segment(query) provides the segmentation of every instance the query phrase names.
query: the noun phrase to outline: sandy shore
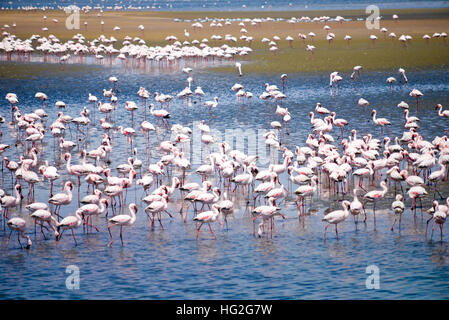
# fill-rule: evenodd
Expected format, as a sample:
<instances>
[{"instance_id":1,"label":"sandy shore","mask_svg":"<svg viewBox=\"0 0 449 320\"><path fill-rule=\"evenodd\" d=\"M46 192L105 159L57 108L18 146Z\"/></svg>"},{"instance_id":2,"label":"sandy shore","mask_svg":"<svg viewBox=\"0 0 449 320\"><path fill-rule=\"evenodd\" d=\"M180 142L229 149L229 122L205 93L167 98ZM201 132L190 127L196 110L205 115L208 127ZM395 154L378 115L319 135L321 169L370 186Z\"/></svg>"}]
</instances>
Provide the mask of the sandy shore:
<instances>
[{"instance_id":1,"label":"sandy shore","mask_svg":"<svg viewBox=\"0 0 449 320\"><path fill-rule=\"evenodd\" d=\"M214 34L221 35L230 34L239 38L241 28L235 20L232 25L219 28L210 27L208 23L203 23L204 27L201 31L194 31L191 26L193 22L173 22L174 18L185 19L206 18L250 18L259 17L286 18L306 16L313 17L326 15L332 17L338 15L355 20L341 23L333 22L327 23L336 37L330 45L326 39L326 30L323 29L324 23L300 23L290 24L285 21L277 22L265 22L258 26L246 25L247 35L255 38L250 47L255 51L245 59L252 62L244 65L244 72L291 72L340 71L351 70L354 65L361 65L367 70L395 69L400 66L409 69L431 68L447 66L449 61L449 47L444 39L431 39L428 45L421 37L425 34L431 35L436 32L449 32L449 9L403 9L399 10L381 10L382 19L379 27L388 29L386 36L379 30L370 30L366 28L365 21L357 21L356 18L363 18L367 16L362 10L342 11L239 12L104 12L101 17L97 17L97 12L81 13L81 25L79 30L68 30L65 26L66 14L62 11L30 12L4 11L0 12L0 25L16 23L16 27L7 30L23 40L34 34L46 35L53 34L62 41L70 39L77 33L81 33L89 40L103 34L108 37L113 36L120 41L127 35L144 39L148 45L162 45L166 43L165 37L174 34L180 41L185 41L184 28L190 31L190 40L209 38L209 45L223 45L225 41L211 41L210 37ZM313 31L316 35L312 43L317 48L313 56L305 50L304 43L298 37L298 33L308 34ZM276 35L280 37L279 50L276 54L270 53L268 45L261 42L262 37L271 38ZM414 37L405 48L397 39L393 41L387 35L393 31L398 37L403 34ZM285 39L288 35L294 38L292 48ZM372 33L378 37L373 46L369 37ZM239 40L235 46L250 46L247 42ZM343 39L346 34L352 35L350 45ZM393 13L400 15L397 23L391 19ZM217 71L236 71L231 68L218 68ZM142 23L146 29L142 32L136 27ZM120 26L120 31L113 31L114 26ZM47 32L42 31L43 26L49 28ZM312 44L309 37L305 44ZM120 48L121 44L117 43L115 47ZM48 20L42 19L45 14ZM59 20L54 24L53 19ZM104 25L99 24L103 19Z\"/></svg>"}]
</instances>

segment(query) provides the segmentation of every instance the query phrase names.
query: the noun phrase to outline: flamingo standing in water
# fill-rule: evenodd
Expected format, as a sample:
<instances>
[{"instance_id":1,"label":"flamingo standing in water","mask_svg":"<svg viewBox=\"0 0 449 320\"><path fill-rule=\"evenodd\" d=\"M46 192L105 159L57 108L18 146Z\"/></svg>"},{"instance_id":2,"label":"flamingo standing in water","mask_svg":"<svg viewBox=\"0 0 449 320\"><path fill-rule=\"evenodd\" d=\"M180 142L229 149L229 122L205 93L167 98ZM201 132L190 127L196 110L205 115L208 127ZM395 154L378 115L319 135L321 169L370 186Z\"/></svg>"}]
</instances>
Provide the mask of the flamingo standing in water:
<instances>
[{"instance_id":1,"label":"flamingo standing in water","mask_svg":"<svg viewBox=\"0 0 449 320\"><path fill-rule=\"evenodd\" d=\"M394 226L399 216L399 229L400 229L402 214L405 208L403 201L403 197L401 194L397 194L399 195L396 195L395 201L393 202L391 207L395 215L393 224L391 228L391 232L392 231L394 230Z\"/></svg>"},{"instance_id":2,"label":"flamingo standing in water","mask_svg":"<svg viewBox=\"0 0 449 320\"><path fill-rule=\"evenodd\" d=\"M386 126L391 125L391 122L385 118L376 118L377 111L374 108L372 111L372 119L374 124L381 127L381 132L380 136L384 135L383 134L383 127ZM390 130L386 127L390 134L391 136L391 134Z\"/></svg>"},{"instance_id":3,"label":"flamingo standing in water","mask_svg":"<svg viewBox=\"0 0 449 320\"><path fill-rule=\"evenodd\" d=\"M20 184L16 184L15 189L16 196L4 196L0 199L1 207L4 208L3 216L3 220L5 224L6 219L8 219L8 212L10 208L17 207L20 203L23 197L21 193L22 188Z\"/></svg>"},{"instance_id":4,"label":"flamingo standing in water","mask_svg":"<svg viewBox=\"0 0 449 320\"><path fill-rule=\"evenodd\" d=\"M85 221L84 223L87 227L87 232L89 231L88 226L93 227L95 228L97 232L99 232L98 228L96 226L90 225L88 224L90 216L100 215L105 212L106 209L108 204L107 203L107 199L102 199L99 201L99 205L92 203L86 204L79 208L77 211L79 215L85 217Z\"/></svg>"},{"instance_id":5,"label":"flamingo standing in water","mask_svg":"<svg viewBox=\"0 0 449 320\"><path fill-rule=\"evenodd\" d=\"M387 186L385 181L382 181L381 184L382 190L377 190L371 191L365 194L364 196L365 202L362 207L365 207L366 202L371 201L369 202L373 202L374 226L376 222L375 210L376 202L376 201L380 199L384 198L388 190ZM366 220L366 214L365 216L365 222Z\"/></svg>"},{"instance_id":6,"label":"flamingo standing in water","mask_svg":"<svg viewBox=\"0 0 449 320\"><path fill-rule=\"evenodd\" d=\"M412 199L412 211L414 210L415 215L416 213L416 199L420 199L420 202L423 196L428 194L426 190L421 186L420 185L416 185L416 186L411 187L408 192L409 197ZM422 212L422 202L421 204L421 214Z\"/></svg>"},{"instance_id":7,"label":"flamingo standing in water","mask_svg":"<svg viewBox=\"0 0 449 320\"><path fill-rule=\"evenodd\" d=\"M32 244L30 237L24 234L26 226L26 222L23 218L15 217L8 220L7 224L11 231L8 237L8 239L6 245L9 243L10 238L13 231L17 231L18 235L17 239L21 247L22 249L23 247L20 241L20 237L27 239L27 244L26 249L30 248Z\"/></svg>"},{"instance_id":8,"label":"flamingo standing in water","mask_svg":"<svg viewBox=\"0 0 449 320\"><path fill-rule=\"evenodd\" d=\"M133 128L127 127L129 128L124 128L121 126L118 127L118 128L123 136L124 135L127 139L127 143L131 145L131 151L133 148L133 136L135 136L136 132Z\"/></svg>"},{"instance_id":9,"label":"flamingo standing in water","mask_svg":"<svg viewBox=\"0 0 449 320\"><path fill-rule=\"evenodd\" d=\"M409 95L416 98L416 112L418 112L418 103L419 97L423 96L423 93L416 89L413 89L410 93Z\"/></svg>"},{"instance_id":10,"label":"flamingo standing in water","mask_svg":"<svg viewBox=\"0 0 449 320\"><path fill-rule=\"evenodd\" d=\"M80 177L83 175L87 174L86 168L82 165L71 165L71 157L72 157L70 153L65 153L64 158L66 162L66 167L67 171L70 175L74 175L77 176L78 182L78 203L80 200L80 183L81 185Z\"/></svg>"},{"instance_id":11,"label":"flamingo standing in water","mask_svg":"<svg viewBox=\"0 0 449 320\"><path fill-rule=\"evenodd\" d=\"M123 246L123 242L122 231L123 226L131 226L135 223L136 219L136 214L138 210L137 204L133 203L132 202L129 206L129 215L118 215L113 217L108 220L108 231L110 235L110 239L111 239L108 245L110 247L111 247L114 240L113 239L111 232L111 228L115 226L119 226L120 228L120 239Z\"/></svg>"},{"instance_id":12,"label":"flamingo standing in water","mask_svg":"<svg viewBox=\"0 0 449 320\"><path fill-rule=\"evenodd\" d=\"M287 74L283 74L281 75L282 85L282 92L284 92L286 79L287 79Z\"/></svg>"},{"instance_id":13,"label":"flamingo standing in water","mask_svg":"<svg viewBox=\"0 0 449 320\"><path fill-rule=\"evenodd\" d=\"M325 226L324 233L324 242L326 239L326 232L328 227L332 224L336 225L335 226L336 236L338 240L338 229L337 225L345 220L349 217L349 212L350 204L352 204L348 201L346 200L342 202L343 210L337 210L329 213L322 218L322 221L325 221L329 223Z\"/></svg>"},{"instance_id":14,"label":"flamingo standing in water","mask_svg":"<svg viewBox=\"0 0 449 320\"><path fill-rule=\"evenodd\" d=\"M354 188L353 190L354 198L353 200L350 204L350 212L353 216L354 218L354 222L356 226L356 230L357 230L358 220L358 216L361 212L363 209L364 211L362 203L358 200L357 195L357 193L358 189ZM356 219L357 216L357 221Z\"/></svg>"},{"instance_id":15,"label":"flamingo standing in water","mask_svg":"<svg viewBox=\"0 0 449 320\"><path fill-rule=\"evenodd\" d=\"M53 229L55 236L56 240L59 235L58 231L56 229L54 225L53 227L53 222L57 227L58 223L54 217L52 216L51 212L45 209L39 209L35 211L29 216L35 220L35 224L38 223L40 224L40 237L42 236L43 232L43 224L46 223Z\"/></svg>"},{"instance_id":16,"label":"flamingo standing in water","mask_svg":"<svg viewBox=\"0 0 449 320\"><path fill-rule=\"evenodd\" d=\"M57 226L58 234L61 227L63 230L59 235L57 240L59 241L62 237L63 234L65 230L70 229L76 246L78 245L74 234L74 229L79 228L81 225L83 220L82 217L78 211L76 211L74 216L68 216L61 221Z\"/></svg>"},{"instance_id":17,"label":"flamingo standing in water","mask_svg":"<svg viewBox=\"0 0 449 320\"><path fill-rule=\"evenodd\" d=\"M64 190L67 193L60 193L56 194L48 200L48 202L55 205L55 210L54 212L58 217L59 220L60 214L59 216L60 206L70 204L72 200L72 194L71 190L73 189L73 185L72 182L68 181L65 183Z\"/></svg>"},{"instance_id":18,"label":"flamingo standing in water","mask_svg":"<svg viewBox=\"0 0 449 320\"><path fill-rule=\"evenodd\" d=\"M302 215L306 214L305 213L304 211L305 209L304 203L304 199L306 196L313 195L315 192L317 188L318 179L315 175L312 180L312 184L311 185L299 186L294 192L297 196L296 202L299 213L298 218L300 219Z\"/></svg>"},{"instance_id":19,"label":"flamingo standing in water","mask_svg":"<svg viewBox=\"0 0 449 320\"><path fill-rule=\"evenodd\" d=\"M441 197L441 195L437 188L437 185L439 181L443 180L446 174L446 165L442 164L440 160L439 165L440 165L440 169L431 173L428 177L428 181L433 183L434 185L434 198L435 200L435 195L437 191Z\"/></svg>"},{"instance_id":20,"label":"flamingo standing in water","mask_svg":"<svg viewBox=\"0 0 449 320\"><path fill-rule=\"evenodd\" d=\"M238 70L240 78L242 75L241 63L240 62L236 62L235 65Z\"/></svg>"},{"instance_id":21,"label":"flamingo standing in water","mask_svg":"<svg viewBox=\"0 0 449 320\"><path fill-rule=\"evenodd\" d=\"M405 74L405 70L403 68L399 68L398 71L401 77L401 83L403 79L405 84L406 85L408 81L408 80Z\"/></svg>"},{"instance_id":22,"label":"flamingo standing in water","mask_svg":"<svg viewBox=\"0 0 449 320\"><path fill-rule=\"evenodd\" d=\"M163 226L161 220L161 212L164 212L168 214L171 219L172 215L166 210L168 205L168 195L164 194L159 201L154 201L149 204L144 210L145 212L149 212L152 214L150 230L150 232L154 225L154 219L157 214L157 216L160 224L163 229Z\"/></svg>"},{"instance_id":23,"label":"flamingo standing in water","mask_svg":"<svg viewBox=\"0 0 449 320\"><path fill-rule=\"evenodd\" d=\"M433 215L433 224L431 236L431 241L432 239L435 226L435 223L439 225L440 231L440 239L442 242L443 238L443 232L442 227L446 220L448 212L448 207L446 206L436 206L436 209ZM443 209L441 211L441 208L445 208Z\"/></svg>"},{"instance_id":24,"label":"flamingo standing in water","mask_svg":"<svg viewBox=\"0 0 449 320\"><path fill-rule=\"evenodd\" d=\"M50 181L50 197L54 196L53 195L53 182L61 176L57 173L57 168L52 166L50 166L48 165L48 161L45 161L45 165L41 166L39 169L39 170L46 180Z\"/></svg>"},{"instance_id":25,"label":"flamingo standing in water","mask_svg":"<svg viewBox=\"0 0 449 320\"><path fill-rule=\"evenodd\" d=\"M280 213L281 209L281 208L276 206L274 202L276 198L270 197L268 203L269 201L269 205L265 205L259 206L253 209L252 213L253 215L253 236L255 232L255 222L258 217L262 217L262 225L263 226L259 225L259 230L258 234L260 238L262 234L262 230L264 227L265 221L268 221L269 225L271 221L271 225L270 229L271 231L271 235L272 237L273 221L274 217L279 214L283 219L287 218L282 214ZM267 232L267 236L268 238L268 234Z\"/></svg>"},{"instance_id":26,"label":"flamingo standing in water","mask_svg":"<svg viewBox=\"0 0 449 320\"><path fill-rule=\"evenodd\" d=\"M198 239L198 235L203 224L206 223L210 226L209 227L210 231L216 240L216 237L211 227L210 223L212 223L218 220L221 225L222 223L218 218L218 217L220 213L217 206L213 205L212 207L213 211L206 211L199 214L195 217L194 216L193 221L198 221L199 223L199 227L198 225L197 230L196 239Z\"/></svg>"},{"instance_id":27,"label":"flamingo standing in water","mask_svg":"<svg viewBox=\"0 0 449 320\"><path fill-rule=\"evenodd\" d=\"M163 124L168 127L168 120L171 116L169 112L167 110L163 109L154 110L154 104L149 104L151 116L152 115L158 118L158 122L160 119L162 123Z\"/></svg>"},{"instance_id":28,"label":"flamingo standing in water","mask_svg":"<svg viewBox=\"0 0 449 320\"><path fill-rule=\"evenodd\" d=\"M444 111L442 110L443 106L440 104L436 104L438 105L434 108L437 109L438 109L438 115L443 118L449 118L449 110L444 110ZM446 134L449 130L449 129L447 130L443 133L443 136L447 135Z\"/></svg>"},{"instance_id":29,"label":"flamingo standing in water","mask_svg":"<svg viewBox=\"0 0 449 320\"><path fill-rule=\"evenodd\" d=\"M131 101L126 101L125 107L127 111L130 111L132 116L132 123L134 123L134 111L138 109L138 107L135 102Z\"/></svg>"},{"instance_id":30,"label":"flamingo standing in water","mask_svg":"<svg viewBox=\"0 0 449 320\"><path fill-rule=\"evenodd\" d=\"M206 101L204 104L205 106L209 108L209 120L211 117L211 110L212 108L216 108L218 105L218 97L214 97L214 100L212 101ZM215 119L215 116L214 117Z\"/></svg>"}]
</instances>

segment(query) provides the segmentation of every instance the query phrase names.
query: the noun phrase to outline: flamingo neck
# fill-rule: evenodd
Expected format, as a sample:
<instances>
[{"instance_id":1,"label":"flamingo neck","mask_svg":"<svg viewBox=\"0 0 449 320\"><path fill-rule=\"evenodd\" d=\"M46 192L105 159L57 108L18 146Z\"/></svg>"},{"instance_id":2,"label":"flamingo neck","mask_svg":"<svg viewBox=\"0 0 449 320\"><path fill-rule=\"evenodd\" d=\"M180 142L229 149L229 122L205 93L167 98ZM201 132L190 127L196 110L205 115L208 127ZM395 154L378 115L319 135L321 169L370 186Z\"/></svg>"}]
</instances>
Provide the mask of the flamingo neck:
<instances>
[{"instance_id":1,"label":"flamingo neck","mask_svg":"<svg viewBox=\"0 0 449 320\"><path fill-rule=\"evenodd\" d=\"M67 171L70 173L71 171L71 156L69 156L67 161L66 164Z\"/></svg>"},{"instance_id":2,"label":"flamingo neck","mask_svg":"<svg viewBox=\"0 0 449 320\"><path fill-rule=\"evenodd\" d=\"M69 199L71 203L72 197L72 192L70 188L71 187L66 187L66 191Z\"/></svg>"},{"instance_id":3,"label":"flamingo neck","mask_svg":"<svg viewBox=\"0 0 449 320\"><path fill-rule=\"evenodd\" d=\"M21 197L20 192L19 194L18 188L15 189L16 197L16 203L20 203Z\"/></svg>"}]
</instances>

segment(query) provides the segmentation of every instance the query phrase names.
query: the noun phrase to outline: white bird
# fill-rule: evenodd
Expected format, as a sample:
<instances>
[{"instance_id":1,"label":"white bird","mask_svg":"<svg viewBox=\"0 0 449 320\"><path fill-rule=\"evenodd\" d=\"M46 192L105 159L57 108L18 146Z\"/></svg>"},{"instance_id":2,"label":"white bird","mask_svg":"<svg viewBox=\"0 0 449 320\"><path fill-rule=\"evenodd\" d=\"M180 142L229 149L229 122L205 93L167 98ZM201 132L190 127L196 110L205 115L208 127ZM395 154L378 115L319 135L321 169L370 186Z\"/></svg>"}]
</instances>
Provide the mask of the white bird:
<instances>
[{"instance_id":1,"label":"white bird","mask_svg":"<svg viewBox=\"0 0 449 320\"><path fill-rule=\"evenodd\" d=\"M8 239L7 243L9 243L10 238L13 231L17 231L18 235L17 239L21 247L23 248L23 247L20 241L20 237L27 239L27 244L26 249L30 248L32 244L32 242L29 236L25 235L26 222L23 218L15 217L8 220L7 224L11 231L8 237Z\"/></svg>"},{"instance_id":2,"label":"white bird","mask_svg":"<svg viewBox=\"0 0 449 320\"><path fill-rule=\"evenodd\" d=\"M329 213L321 220L329 223L325 226L324 233L324 240L326 240L326 232L328 227L332 224L336 225L335 226L336 236L338 240L338 229L337 225L347 219L349 215L350 202L346 200L342 202L343 210L337 210Z\"/></svg>"},{"instance_id":3,"label":"white bird","mask_svg":"<svg viewBox=\"0 0 449 320\"><path fill-rule=\"evenodd\" d=\"M122 231L123 226L131 226L135 223L136 219L136 214L138 210L138 208L135 203L131 203L129 206L129 215L118 215L113 217L108 220L108 233L109 231L111 241L109 242L108 246L112 246L113 241L114 241L112 237L111 230L110 229L115 226L120 226L120 239L123 246L123 242Z\"/></svg>"}]
</instances>

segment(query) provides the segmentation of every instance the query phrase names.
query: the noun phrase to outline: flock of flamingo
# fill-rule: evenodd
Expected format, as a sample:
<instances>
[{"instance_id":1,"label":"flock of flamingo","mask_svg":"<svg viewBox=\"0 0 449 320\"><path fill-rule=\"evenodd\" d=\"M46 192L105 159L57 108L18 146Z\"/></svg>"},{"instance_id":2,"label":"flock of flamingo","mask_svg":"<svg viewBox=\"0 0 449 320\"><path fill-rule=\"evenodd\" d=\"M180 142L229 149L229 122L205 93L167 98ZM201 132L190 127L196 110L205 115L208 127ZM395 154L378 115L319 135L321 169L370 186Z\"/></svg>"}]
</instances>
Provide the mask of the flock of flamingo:
<instances>
[{"instance_id":1,"label":"flock of flamingo","mask_svg":"<svg viewBox=\"0 0 449 320\"><path fill-rule=\"evenodd\" d=\"M75 230L82 226L85 233L101 230L93 224L94 217L105 216L111 247L113 240L112 229L120 228L120 238L123 245L123 229L135 224L140 205L149 219L150 231L155 228L155 218L162 229L162 214L174 219L176 210L185 224L189 216L196 222L197 238L203 225L207 224L212 235L216 238L211 225L217 221L228 229L228 216L232 215L242 195L253 224L253 234L256 235L256 221L260 219L257 231L259 237L273 235L275 216L286 218L281 205L292 201L296 204L300 226L307 219L306 200L327 190L341 200L342 210L326 211L322 219L325 223L324 240L329 226L334 225L337 239L339 225L352 215L356 229L361 215L365 224L370 214L376 228L376 204L394 189L395 201L390 205L395 218L391 230L398 223L399 230L407 196L412 200L411 211L416 218L419 200L423 216L422 198L433 192L433 204L431 209L425 211L429 216L427 227L433 219L432 238L435 226L439 226L442 240L444 223L449 210L449 197L441 205L437 199L438 183L447 180L449 157L449 142L446 133L427 142L419 133L419 117L409 115L409 104L403 101L398 104L398 110L404 111L403 136L382 138L383 130L392 124L387 118L378 118L376 110L371 110L373 128L381 127L381 137L377 140L371 133L359 138L354 128L345 138L344 130L350 123L319 103L310 114L311 131L304 143L298 144L293 151L282 145L282 136L291 130L288 125L291 119L289 109L280 105L286 97L285 90L287 75L282 74L282 88L274 84L265 83L265 89L259 97L280 121L272 121L270 130L264 135L265 142L270 151L282 153L281 164L271 159L268 167L257 167L258 157L232 148L227 142L216 143L205 120L200 121L201 140L208 151L215 144L219 152L209 152L206 163L194 168L183 151L191 139L191 128L178 124L170 124L171 112L182 112L169 107L174 97L140 88L135 96L142 101L118 103L118 78L109 77L112 88L103 90L103 102L92 94L85 98L91 108L84 107L77 118L66 114L66 103L57 100L54 107L47 106L48 96L42 92L37 92L34 97L43 104L31 113L21 112L19 97L12 92L5 95L12 111L7 131L18 138L15 145L0 144L0 154L13 150L19 157L13 160L4 155L2 163L2 182L10 171L12 195L6 195L6 184L0 189L3 229L10 228L8 243L13 231L17 231L17 240L26 239L28 249L33 244L27 232L27 221L34 221L34 228L40 227L40 241L50 231L59 242L65 230L69 230L76 245ZM161 141L156 149L158 161L147 166L137 156L138 148L150 152L150 139L159 131L174 133L169 140ZM43 157L45 136L50 138L67 166L59 169ZM81 142L93 125L105 131L98 146L92 147ZM192 69L187 68L183 71L189 75L189 85L178 94L178 98L200 99L205 94L199 86L193 93L190 89ZM50 191L46 202L35 202L34 186L48 181ZM110 168L110 158L119 148L125 148L130 157L115 168ZM140 187L145 195L138 204L127 202L127 190ZM132 123L131 127L115 126L114 113L128 113ZM214 117L213 112L220 104L216 96L214 100L200 103L200 108L209 111L209 120ZM231 87L239 100L249 96L243 85L236 83ZM342 78L337 71L330 74L331 95ZM47 126L48 109L59 109L56 119ZM410 99L416 99L416 111L422 94L417 88L410 91ZM438 104L436 108L440 117L449 119L449 111ZM116 133L126 137L127 145L114 144ZM72 158L82 145L80 164L72 164ZM78 209L73 213L63 209L73 202L78 202ZM364 110L371 104L361 97L357 106ZM145 146L132 143L138 135L144 135ZM406 71L402 67L399 71L401 83L407 83ZM355 80L360 74L361 66L355 66L351 79ZM202 184L190 181L192 174L202 178ZM55 192L55 182L63 187L62 192ZM25 184L28 188L27 198L21 193ZM82 183L87 185L86 194L80 192ZM127 205L129 209L128 214L118 212ZM136 118L142 119L139 128L135 127ZM335 127L339 133L338 139L332 136ZM281 183L281 178L288 179L288 187ZM74 177L75 181L60 179L65 176ZM372 212L367 211L367 202L372 203ZM27 210L31 220L22 218ZM74 188L78 188L77 197L72 197ZM96 111L104 116L100 119L95 118ZM72 141L72 131L76 132L76 140ZM352 201L344 197L352 192ZM147 103L153 95L155 103ZM403 183L409 188L405 193ZM7 117L0 117L4 123Z\"/></svg>"},{"instance_id":2,"label":"flock of flamingo","mask_svg":"<svg viewBox=\"0 0 449 320\"><path fill-rule=\"evenodd\" d=\"M337 37L328 22L340 24L347 20L341 16L333 18L326 16L312 18L305 16L299 18L293 17L287 20L283 19L264 18L228 19L197 19L191 26L193 32L184 29L184 40L180 39L174 35L169 35L164 39L168 43L164 46L149 46L144 39L145 26L141 25L136 26L141 35L133 37L128 35L124 37L121 48L116 48L118 41L114 36L107 37L103 34L92 40L88 40L80 33L75 34L70 41L63 42L48 30L47 16L43 15L43 36L35 34L23 40L9 31L17 30L17 25L14 21L13 25L5 24L1 27L3 39L0 43L0 54L7 60L15 59L19 61L29 61L32 53L37 53L43 56L43 62L71 63L85 63L87 55L94 57L96 62L103 63L107 58L111 64L115 61L121 61L127 66L129 62L136 67L146 68L154 64L161 68L175 68L184 65L197 65L210 63L235 61L238 57L243 58L253 52L252 44L256 38L250 34L251 29L256 30L260 28L262 23L285 20L287 24L304 23L324 23L324 37L330 46ZM203 29L205 23L209 23L210 31L221 30L231 26L234 22L238 22L239 36L228 33L224 35L214 33L208 38L194 38L197 32ZM399 41L404 48L410 45L413 37L407 34L398 35L384 27L378 30L386 41L387 36L394 42ZM311 31L307 34L299 32L297 36L304 49L309 52L312 58L316 49L314 39L318 35ZM272 54L279 52L281 37L274 34L272 38L265 36L260 40ZM435 32L431 35L425 33L422 38L428 46L430 40L446 42L447 32ZM294 36L288 35L283 39L293 48ZM377 34L369 34L369 40L373 47L378 38ZM346 34L343 38L349 47L352 39L352 35ZM87 14L92 8L83 6L82 11ZM113 32L118 32L122 29L117 25L112 28ZM51 19L56 26L60 23L57 19ZM104 11L100 10L97 16L101 18ZM104 21L101 20L102 33L104 30ZM393 20L397 21L399 16L393 15ZM87 33L87 21L84 27Z\"/></svg>"}]
</instances>

